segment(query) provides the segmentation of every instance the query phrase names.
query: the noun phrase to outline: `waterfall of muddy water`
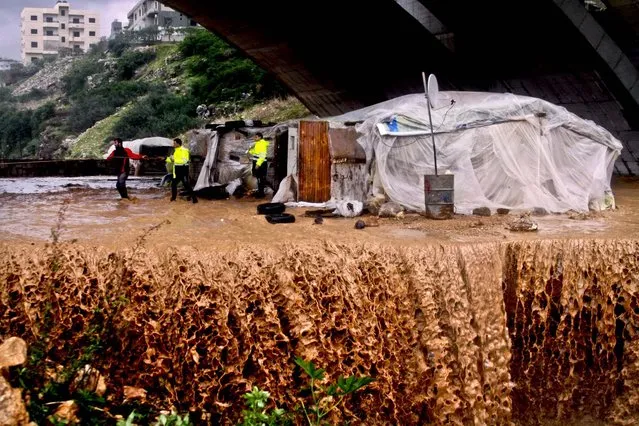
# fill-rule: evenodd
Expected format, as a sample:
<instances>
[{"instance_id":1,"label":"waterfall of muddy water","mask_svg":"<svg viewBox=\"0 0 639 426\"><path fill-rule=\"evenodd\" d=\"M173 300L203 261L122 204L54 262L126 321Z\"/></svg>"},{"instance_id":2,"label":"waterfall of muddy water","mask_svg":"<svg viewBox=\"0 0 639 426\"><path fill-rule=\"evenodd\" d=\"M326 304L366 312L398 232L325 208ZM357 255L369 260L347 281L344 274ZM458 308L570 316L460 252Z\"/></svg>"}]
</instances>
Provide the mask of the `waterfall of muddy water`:
<instances>
[{"instance_id":1,"label":"waterfall of muddy water","mask_svg":"<svg viewBox=\"0 0 639 426\"><path fill-rule=\"evenodd\" d=\"M83 354L89 330L101 329L104 351L94 355L91 362L106 378L113 410L122 401L124 385L144 388L156 409L191 410L196 421L206 415L211 424L236 424L242 407L242 394L254 385L266 390L284 407L293 410L301 381L292 361L295 356L313 360L331 375L368 374L377 380L334 413L330 423L423 425L428 424L637 424L639 417L639 225L635 182L619 184L615 189L620 209L578 221L562 215L539 218L540 234L512 234L502 228L508 218L455 217L452 221L431 221L418 217L380 220L380 227L353 230L354 219L326 219L324 225L313 225L313 218L302 218L292 225L270 225L254 213L256 201L235 200L169 203L165 190L147 188L130 184L138 203L117 201L115 189L85 188L42 194L0 194L0 340L12 335L22 337L31 345L39 341L50 364L69 365ZM44 245L63 200L71 200L65 218L61 245ZM164 220L171 222L148 234L145 245L132 248L145 229Z\"/></svg>"}]
</instances>

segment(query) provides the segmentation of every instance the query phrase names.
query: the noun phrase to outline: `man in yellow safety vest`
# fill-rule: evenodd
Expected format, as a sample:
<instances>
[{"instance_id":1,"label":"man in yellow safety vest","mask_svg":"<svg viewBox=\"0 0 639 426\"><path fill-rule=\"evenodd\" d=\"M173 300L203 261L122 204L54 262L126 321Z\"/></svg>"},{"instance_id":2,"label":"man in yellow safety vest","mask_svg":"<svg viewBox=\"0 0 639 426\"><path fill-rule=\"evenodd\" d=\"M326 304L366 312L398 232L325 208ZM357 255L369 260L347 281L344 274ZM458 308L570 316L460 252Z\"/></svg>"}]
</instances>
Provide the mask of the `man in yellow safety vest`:
<instances>
[{"instance_id":1,"label":"man in yellow safety vest","mask_svg":"<svg viewBox=\"0 0 639 426\"><path fill-rule=\"evenodd\" d=\"M189 169L190 153L188 149L182 146L182 140L176 137L173 141L174 151L172 155L168 157L166 161L173 164L173 177L171 187L172 192L171 201L175 201L177 196L177 186L179 182L183 183L184 187L191 197L193 203L197 203L198 201L196 196L189 182Z\"/></svg>"},{"instance_id":2,"label":"man in yellow safety vest","mask_svg":"<svg viewBox=\"0 0 639 426\"><path fill-rule=\"evenodd\" d=\"M262 133L259 132L254 135L254 144L248 152L252 160L253 160L252 171L253 176L256 177L258 184L258 190L256 194L256 198L263 198L265 195L264 190L266 186L266 178L268 166L267 157L269 142L264 139Z\"/></svg>"}]
</instances>

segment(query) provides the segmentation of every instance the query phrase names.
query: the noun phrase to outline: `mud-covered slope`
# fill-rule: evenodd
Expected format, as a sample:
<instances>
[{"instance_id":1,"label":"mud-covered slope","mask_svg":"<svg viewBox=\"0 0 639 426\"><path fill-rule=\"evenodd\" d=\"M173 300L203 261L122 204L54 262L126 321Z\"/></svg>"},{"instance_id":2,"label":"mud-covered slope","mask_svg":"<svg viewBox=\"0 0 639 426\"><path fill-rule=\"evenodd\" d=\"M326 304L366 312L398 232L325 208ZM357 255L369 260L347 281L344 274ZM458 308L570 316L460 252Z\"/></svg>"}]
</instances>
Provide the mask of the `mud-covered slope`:
<instances>
[{"instance_id":1,"label":"mud-covered slope","mask_svg":"<svg viewBox=\"0 0 639 426\"><path fill-rule=\"evenodd\" d=\"M34 346L38 340L50 362L65 365L82 356L92 332L100 331L102 350L92 353L92 364L106 376L111 406L121 403L124 385L146 388L156 408L176 407L230 425L241 411L241 395L253 384L271 392L274 400L292 410L301 380L292 360L296 355L314 361L334 378L339 374L369 374L377 380L346 404L331 421L349 418L356 424L391 424L420 425L428 422L462 424L533 424L546 418L573 419L585 415L611 422L634 422L639 392L639 343L635 335L639 320L637 283L639 244L633 241L589 241L575 240L413 248L349 245L287 245L267 251L244 246L231 252L135 251L120 253L69 246L45 249L0 248L0 339L16 334Z\"/></svg>"}]
</instances>

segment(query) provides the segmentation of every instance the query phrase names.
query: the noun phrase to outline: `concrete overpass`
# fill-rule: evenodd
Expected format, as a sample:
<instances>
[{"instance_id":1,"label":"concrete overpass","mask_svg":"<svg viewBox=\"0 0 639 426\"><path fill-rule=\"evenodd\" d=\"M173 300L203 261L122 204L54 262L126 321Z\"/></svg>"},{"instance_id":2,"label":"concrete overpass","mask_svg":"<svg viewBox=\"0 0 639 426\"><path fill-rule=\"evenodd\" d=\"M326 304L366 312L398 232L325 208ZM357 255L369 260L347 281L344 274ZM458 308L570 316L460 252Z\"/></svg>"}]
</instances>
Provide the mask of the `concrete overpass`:
<instances>
[{"instance_id":1,"label":"concrete overpass","mask_svg":"<svg viewBox=\"0 0 639 426\"><path fill-rule=\"evenodd\" d=\"M209 0L162 0L168 5L188 15L244 52L258 64L272 73L296 95L311 111L321 116L335 115L404 94L422 90L420 72L437 73L442 89L508 92L538 97L560 105L607 128L622 140L626 148L616 166L617 173L639 175L639 2L635 0L607 0L608 9L602 12L591 12L578 0L542 0L531 2L500 0L485 2L454 0L327 0L313 5L285 0L273 2Z\"/></svg>"}]
</instances>

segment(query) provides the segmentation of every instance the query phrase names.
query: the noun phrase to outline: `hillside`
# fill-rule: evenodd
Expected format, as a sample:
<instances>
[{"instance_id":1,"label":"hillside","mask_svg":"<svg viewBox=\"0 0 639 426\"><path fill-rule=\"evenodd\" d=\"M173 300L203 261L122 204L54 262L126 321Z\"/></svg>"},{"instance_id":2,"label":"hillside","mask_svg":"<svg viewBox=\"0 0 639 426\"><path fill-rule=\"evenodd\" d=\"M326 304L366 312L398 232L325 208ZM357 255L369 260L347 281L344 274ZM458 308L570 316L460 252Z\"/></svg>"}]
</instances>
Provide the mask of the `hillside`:
<instances>
[{"instance_id":1,"label":"hillside","mask_svg":"<svg viewBox=\"0 0 639 426\"><path fill-rule=\"evenodd\" d=\"M213 34L199 28L190 32L181 43L147 45L131 33L101 44L84 56L61 58L0 76L8 85L0 90L0 158L35 158L44 159L101 157L112 137L118 136L126 140L151 136L175 137L192 128L200 127L208 121L242 117L278 121L309 116L308 110L269 75ZM197 105L206 105L213 114L205 119L196 116Z\"/></svg>"}]
</instances>

